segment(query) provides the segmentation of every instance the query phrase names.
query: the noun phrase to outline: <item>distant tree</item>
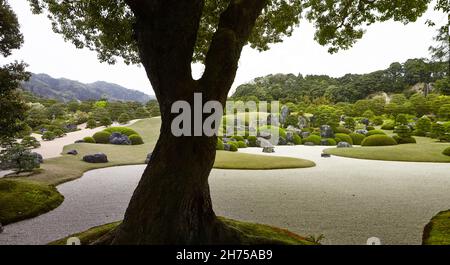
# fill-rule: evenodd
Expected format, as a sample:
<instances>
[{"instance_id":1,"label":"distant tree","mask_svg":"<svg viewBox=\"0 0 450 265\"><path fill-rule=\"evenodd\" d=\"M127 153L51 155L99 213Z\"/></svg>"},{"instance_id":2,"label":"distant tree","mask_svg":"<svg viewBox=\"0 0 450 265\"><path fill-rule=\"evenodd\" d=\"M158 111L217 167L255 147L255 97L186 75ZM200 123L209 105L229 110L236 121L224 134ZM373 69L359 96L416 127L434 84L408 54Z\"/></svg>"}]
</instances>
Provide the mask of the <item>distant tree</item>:
<instances>
[{"instance_id":1,"label":"distant tree","mask_svg":"<svg viewBox=\"0 0 450 265\"><path fill-rule=\"evenodd\" d=\"M352 131L355 130L356 124L356 123L353 117L346 117L344 122L346 123L344 124L345 128L352 130Z\"/></svg>"},{"instance_id":2,"label":"distant tree","mask_svg":"<svg viewBox=\"0 0 450 265\"><path fill-rule=\"evenodd\" d=\"M80 103L77 101L71 101L67 103L67 110L73 113L77 112L78 111L80 107Z\"/></svg>"},{"instance_id":3,"label":"distant tree","mask_svg":"<svg viewBox=\"0 0 450 265\"><path fill-rule=\"evenodd\" d=\"M86 127L86 128L91 129L98 127L97 123L95 119L90 118L87 122Z\"/></svg>"},{"instance_id":4,"label":"distant tree","mask_svg":"<svg viewBox=\"0 0 450 265\"><path fill-rule=\"evenodd\" d=\"M112 125L112 121L111 120L108 116L103 116L105 117L101 117L99 121L99 122L101 126L105 126L107 127L111 125Z\"/></svg>"},{"instance_id":5,"label":"distant tree","mask_svg":"<svg viewBox=\"0 0 450 265\"><path fill-rule=\"evenodd\" d=\"M431 107L429 103L423 94L415 93L417 94L412 95L409 100L411 103L414 109L414 112L420 117L424 115L429 113L431 111Z\"/></svg>"},{"instance_id":6,"label":"distant tree","mask_svg":"<svg viewBox=\"0 0 450 265\"><path fill-rule=\"evenodd\" d=\"M150 100L146 105L147 108L152 118L153 117L160 116L160 108L159 104L157 100Z\"/></svg>"},{"instance_id":7,"label":"distant tree","mask_svg":"<svg viewBox=\"0 0 450 265\"><path fill-rule=\"evenodd\" d=\"M47 117L50 119L55 119L64 117L65 113L66 115L65 109L65 105L62 103L55 103L57 104L53 104L47 108Z\"/></svg>"},{"instance_id":8,"label":"distant tree","mask_svg":"<svg viewBox=\"0 0 450 265\"><path fill-rule=\"evenodd\" d=\"M396 117L396 124L401 125L406 125L408 124L408 120L405 114L398 114Z\"/></svg>"},{"instance_id":9,"label":"distant tree","mask_svg":"<svg viewBox=\"0 0 450 265\"><path fill-rule=\"evenodd\" d=\"M425 136L426 134L427 133L431 131L432 124L430 119L428 117L424 116L417 120L415 128L414 134L418 136Z\"/></svg>"},{"instance_id":10,"label":"distant tree","mask_svg":"<svg viewBox=\"0 0 450 265\"><path fill-rule=\"evenodd\" d=\"M125 124L130 121L130 116L126 113L122 113L119 117L117 121L122 124Z\"/></svg>"},{"instance_id":11,"label":"distant tree","mask_svg":"<svg viewBox=\"0 0 450 265\"><path fill-rule=\"evenodd\" d=\"M450 77L446 77L438 80L434 83L434 87L436 90L444 95L446 95L450 96Z\"/></svg>"},{"instance_id":12,"label":"distant tree","mask_svg":"<svg viewBox=\"0 0 450 265\"><path fill-rule=\"evenodd\" d=\"M9 141L4 141L1 146L0 155L0 168L13 170L17 173L28 172L40 167L39 159L29 150L34 147L27 147L11 139Z\"/></svg>"},{"instance_id":13,"label":"distant tree","mask_svg":"<svg viewBox=\"0 0 450 265\"><path fill-rule=\"evenodd\" d=\"M438 115L441 118L445 120L449 120L450 118L450 104L444 104L446 105L442 105L439 110Z\"/></svg>"}]
</instances>

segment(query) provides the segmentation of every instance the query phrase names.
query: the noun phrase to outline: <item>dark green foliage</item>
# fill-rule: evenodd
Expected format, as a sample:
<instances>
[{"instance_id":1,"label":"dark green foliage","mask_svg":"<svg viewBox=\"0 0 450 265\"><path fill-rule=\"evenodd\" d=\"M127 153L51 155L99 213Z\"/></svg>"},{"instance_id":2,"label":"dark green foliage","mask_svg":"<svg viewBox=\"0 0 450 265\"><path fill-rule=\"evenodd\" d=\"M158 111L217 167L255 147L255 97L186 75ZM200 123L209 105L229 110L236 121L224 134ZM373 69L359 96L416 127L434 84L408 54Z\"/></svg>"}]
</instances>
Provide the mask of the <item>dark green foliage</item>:
<instances>
[{"instance_id":1,"label":"dark green foliage","mask_svg":"<svg viewBox=\"0 0 450 265\"><path fill-rule=\"evenodd\" d=\"M369 131L366 135L366 136L379 135L386 135L386 133L384 131L380 130L373 130Z\"/></svg>"},{"instance_id":2,"label":"dark green foliage","mask_svg":"<svg viewBox=\"0 0 450 265\"><path fill-rule=\"evenodd\" d=\"M247 140L249 141L249 146L252 147L257 147L257 137L255 136L248 136Z\"/></svg>"},{"instance_id":3,"label":"dark green foliage","mask_svg":"<svg viewBox=\"0 0 450 265\"><path fill-rule=\"evenodd\" d=\"M401 138L410 138L412 133L410 127L406 125L399 125L395 127L394 132L395 133Z\"/></svg>"},{"instance_id":4,"label":"dark green foliage","mask_svg":"<svg viewBox=\"0 0 450 265\"><path fill-rule=\"evenodd\" d=\"M221 139L217 139L216 150L224 150L224 144L222 140Z\"/></svg>"},{"instance_id":5,"label":"dark green foliage","mask_svg":"<svg viewBox=\"0 0 450 265\"><path fill-rule=\"evenodd\" d=\"M111 133L107 131L101 131L99 132L98 132L93 135L93 139L95 140L95 143L102 144L107 144L109 143L109 139L111 135Z\"/></svg>"},{"instance_id":6,"label":"dark green foliage","mask_svg":"<svg viewBox=\"0 0 450 265\"><path fill-rule=\"evenodd\" d=\"M337 127L334 130L335 133L338 133L349 134L353 131L351 129L344 127L339 127L341 126Z\"/></svg>"},{"instance_id":7,"label":"dark green foliage","mask_svg":"<svg viewBox=\"0 0 450 265\"><path fill-rule=\"evenodd\" d=\"M340 133L336 133L335 135L335 139L337 143L342 142L346 142L350 144L353 144L353 140L352 139L348 134Z\"/></svg>"},{"instance_id":8,"label":"dark green foliage","mask_svg":"<svg viewBox=\"0 0 450 265\"><path fill-rule=\"evenodd\" d=\"M394 135L393 137L395 141L399 144L407 144L416 143L416 139L415 138L410 136L411 137L401 137L397 135Z\"/></svg>"},{"instance_id":9,"label":"dark green foliage","mask_svg":"<svg viewBox=\"0 0 450 265\"><path fill-rule=\"evenodd\" d=\"M99 122L101 126L105 126L107 127L111 125L112 123L111 119L108 117L102 117L99 121Z\"/></svg>"},{"instance_id":10,"label":"dark green foliage","mask_svg":"<svg viewBox=\"0 0 450 265\"><path fill-rule=\"evenodd\" d=\"M378 116L377 116L373 118L372 117L372 122L375 126L379 126L383 124L384 122L382 117Z\"/></svg>"},{"instance_id":11,"label":"dark green foliage","mask_svg":"<svg viewBox=\"0 0 450 265\"><path fill-rule=\"evenodd\" d=\"M396 124L401 125L406 125L408 124L408 120L405 114L398 114L396 118Z\"/></svg>"},{"instance_id":12,"label":"dark green foliage","mask_svg":"<svg viewBox=\"0 0 450 265\"><path fill-rule=\"evenodd\" d=\"M386 130L393 130L395 127L395 123L396 122L392 121L388 120L390 121L385 121L382 126L381 129Z\"/></svg>"},{"instance_id":13,"label":"dark green foliage","mask_svg":"<svg viewBox=\"0 0 450 265\"><path fill-rule=\"evenodd\" d=\"M297 127L298 125L298 116L296 115L291 115L293 114L289 115L286 119L284 126L286 129L288 126L292 126Z\"/></svg>"},{"instance_id":14,"label":"dark green foliage","mask_svg":"<svg viewBox=\"0 0 450 265\"><path fill-rule=\"evenodd\" d=\"M450 156L450 147L448 147L445 149L444 150L442 153L447 156Z\"/></svg>"},{"instance_id":15,"label":"dark green foliage","mask_svg":"<svg viewBox=\"0 0 450 265\"><path fill-rule=\"evenodd\" d=\"M84 139L83 137L83 141L86 143L96 143L95 139L92 137L85 137Z\"/></svg>"},{"instance_id":16,"label":"dark green foliage","mask_svg":"<svg viewBox=\"0 0 450 265\"><path fill-rule=\"evenodd\" d=\"M382 146L397 145L397 143L394 138L391 137L386 135L382 135L378 134L379 135L374 135L366 137L362 142L361 145L364 146Z\"/></svg>"},{"instance_id":17,"label":"dark green foliage","mask_svg":"<svg viewBox=\"0 0 450 265\"><path fill-rule=\"evenodd\" d=\"M367 126L366 128L368 131L375 130L375 127L373 126Z\"/></svg>"},{"instance_id":18,"label":"dark green foliage","mask_svg":"<svg viewBox=\"0 0 450 265\"><path fill-rule=\"evenodd\" d=\"M97 122L93 119L89 119L87 122L86 128L91 129L98 127L97 124Z\"/></svg>"},{"instance_id":19,"label":"dark green foliage","mask_svg":"<svg viewBox=\"0 0 450 265\"><path fill-rule=\"evenodd\" d=\"M22 139L21 144L28 148L37 148L41 146L40 142L34 137L30 136L27 136Z\"/></svg>"},{"instance_id":20,"label":"dark green foliage","mask_svg":"<svg viewBox=\"0 0 450 265\"><path fill-rule=\"evenodd\" d=\"M144 142L141 136L136 134L132 134L134 135L129 136L129 140L130 140L132 145L140 145L144 144Z\"/></svg>"},{"instance_id":21,"label":"dark green foliage","mask_svg":"<svg viewBox=\"0 0 450 265\"><path fill-rule=\"evenodd\" d=\"M130 121L130 116L126 113L122 113L118 118L118 122L122 124L124 124Z\"/></svg>"},{"instance_id":22,"label":"dark green foliage","mask_svg":"<svg viewBox=\"0 0 450 265\"><path fill-rule=\"evenodd\" d=\"M444 104L446 105L442 105L439 109L438 116L443 119L446 120L450 120L450 104Z\"/></svg>"},{"instance_id":23,"label":"dark green foliage","mask_svg":"<svg viewBox=\"0 0 450 265\"><path fill-rule=\"evenodd\" d=\"M431 131L431 121L428 117L424 116L419 119L418 119L416 123L414 135L421 136L425 136L426 134L427 133Z\"/></svg>"},{"instance_id":24,"label":"dark green foliage","mask_svg":"<svg viewBox=\"0 0 450 265\"><path fill-rule=\"evenodd\" d=\"M47 131L42 135L42 139L46 141L51 141L55 139L56 137L55 133L51 131Z\"/></svg>"},{"instance_id":25,"label":"dark green foliage","mask_svg":"<svg viewBox=\"0 0 450 265\"><path fill-rule=\"evenodd\" d=\"M244 141L244 137L240 136L239 136L235 135L237 136L233 136L231 137L237 141Z\"/></svg>"},{"instance_id":26,"label":"dark green foliage","mask_svg":"<svg viewBox=\"0 0 450 265\"><path fill-rule=\"evenodd\" d=\"M11 140L10 142L4 142L1 147L4 148L0 152L0 169L9 169L13 170L17 173L33 171L35 168L39 168L40 164L37 158L30 150L30 148Z\"/></svg>"},{"instance_id":27,"label":"dark green foliage","mask_svg":"<svg viewBox=\"0 0 450 265\"><path fill-rule=\"evenodd\" d=\"M237 142L238 144L238 148L247 148L247 146L245 142L243 141L239 141Z\"/></svg>"},{"instance_id":28,"label":"dark green foliage","mask_svg":"<svg viewBox=\"0 0 450 265\"><path fill-rule=\"evenodd\" d=\"M315 144L316 145L320 145L321 141L321 137L317 135L311 135L307 137L303 139L302 138L302 142L303 144L307 142L311 142Z\"/></svg>"},{"instance_id":29,"label":"dark green foliage","mask_svg":"<svg viewBox=\"0 0 450 265\"><path fill-rule=\"evenodd\" d=\"M127 136L131 136L131 135L135 134L139 135L136 131L130 128L126 127L109 127L110 128L106 128L104 131L111 133L113 133L115 132L123 134Z\"/></svg>"},{"instance_id":30,"label":"dark green foliage","mask_svg":"<svg viewBox=\"0 0 450 265\"><path fill-rule=\"evenodd\" d=\"M328 139L322 139L321 141L322 145L324 141L326 141L325 145L330 146L336 146L337 144L336 140L331 138L326 138Z\"/></svg>"},{"instance_id":31,"label":"dark green foliage","mask_svg":"<svg viewBox=\"0 0 450 265\"><path fill-rule=\"evenodd\" d=\"M59 138L59 137L63 137L65 134L65 132L61 129L58 128L51 131L53 132L55 136Z\"/></svg>"},{"instance_id":32,"label":"dark green foliage","mask_svg":"<svg viewBox=\"0 0 450 265\"><path fill-rule=\"evenodd\" d=\"M301 145L302 143L302 139L299 135L295 134L293 136L293 143L296 145Z\"/></svg>"},{"instance_id":33,"label":"dark green foliage","mask_svg":"<svg viewBox=\"0 0 450 265\"><path fill-rule=\"evenodd\" d=\"M237 152L239 147L237 142L228 142L228 143L230 146L230 151L235 152Z\"/></svg>"},{"instance_id":34,"label":"dark green foliage","mask_svg":"<svg viewBox=\"0 0 450 265\"><path fill-rule=\"evenodd\" d=\"M355 118L350 117L346 117L344 123L345 121L345 128L349 129L351 131L355 130L356 123L354 119ZM337 132L336 130L335 132ZM350 133L349 131L348 133Z\"/></svg>"},{"instance_id":35,"label":"dark green foliage","mask_svg":"<svg viewBox=\"0 0 450 265\"><path fill-rule=\"evenodd\" d=\"M353 144L356 145L361 145L361 144L365 137L365 135L357 133L352 133L348 135L352 138L352 140Z\"/></svg>"}]
</instances>

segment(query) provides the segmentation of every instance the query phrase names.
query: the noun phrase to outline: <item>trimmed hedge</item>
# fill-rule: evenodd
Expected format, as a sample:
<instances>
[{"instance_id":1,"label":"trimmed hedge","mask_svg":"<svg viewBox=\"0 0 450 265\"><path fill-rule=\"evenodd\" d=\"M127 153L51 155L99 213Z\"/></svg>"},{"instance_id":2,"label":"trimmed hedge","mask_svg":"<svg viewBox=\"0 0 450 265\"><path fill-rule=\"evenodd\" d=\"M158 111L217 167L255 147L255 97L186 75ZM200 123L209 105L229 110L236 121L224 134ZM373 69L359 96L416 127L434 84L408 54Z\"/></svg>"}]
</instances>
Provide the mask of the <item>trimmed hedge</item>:
<instances>
[{"instance_id":1,"label":"trimmed hedge","mask_svg":"<svg viewBox=\"0 0 450 265\"><path fill-rule=\"evenodd\" d=\"M248 136L247 140L249 141L249 146L252 147L257 147L257 137L255 136Z\"/></svg>"},{"instance_id":2,"label":"trimmed hedge","mask_svg":"<svg viewBox=\"0 0 450 265\"><path fill-rule=\"evenodd\" d=\"M299 135L295 134L293 136L293 143L296 145L301 145L302 143L302 139Z\"/></svg>"},{"instance_id":3,"label":"trimmed hedge","mask_svg":"<svg viewBox=\"0 0 450 265\"><path fill-rule=\"evenodd\" d=\"M445 150L441 153L447 156L450 156L450 147L449 147L445 149L443 149Z\"/></svg>"},{"instance_id":4,"label":"trimmed hedge","mask_svg":"<svg viewBox=\"0 0 450 265\"><path fill-rule=\"evenodd\" d=\"M47 131L42 135L42 139L46 141L51 141L55 139L56 137L55 133L51 131Z\"/></svg>"},{"instance_id":5,"label":"trimmed hedge","mask_svg":"<svg viewBox=\"0 0 450 265\"><path fill-rule=\"evenodd\" d=\"M369 136L364 139L361 144L363 146L382 146L397 145L397 143L394 138L390 137L391 136L376 134L378 135L375 135Z\"/></svg>"},{"instance_id":6,"label":"trimmed hedge","mask_svg":"<svg viewBox=\"0 0 450 265\"><path fill-rule=\"evenodd\" d=\"M111 135L111 133L106 131L101 131L94 134L93 137L95 141L95 143L104 144L109 144L109 139Z\"/></svg>"},{"instance_id":7,"label":"trimmed hedge","mask_svg":"<svg viewBox=\"0 0 450 265\"><path fill-rule=\"evenodd\" d=\"M222 140L221 139L217 139L216 150L224 150L224 144Z\"/></svg>"},{"instance_id":8,"label":"trimmed hedge","mask_svg":"<svg viewBox=\"0 0 450 265\"><path fill-rule=\"evenodd\" d=\"M395 122L390 120L389 121L385 121L382 126L381 129L386 130L393 130L395 126Z\"/></svg>"},{"instance_id":9,"label":"trimmed hedge","mask_svg":"<svg viewBox=\"0 0 450 265\"><path fill-rule=\"evenodd\" d=\"M394 135L393 137L395 141L399 144L407 144L416 143L416 139L413 137L401 137L397 135Z\"/></svg>"},{"instance_id":10,"label":"trimmed hedge","mask_svg":"<svg viewBox=\"0 0 450 265\"><path fill-rule=\"evenodd\" d=\"M239 141L237 142L238 144L238 148L247 148L247 146L245 142L243 141Z\"/></svg>"},{"instance_id":11,"label":"trimmed hedge","mask_svg":"<svg viewBox=\"0 0 450 265\"><path fill-rule=\"evenodd\" d=\"M315 144L316 145L320 145L321 143L321 137L317 135L311 135L307 137L302 140L302 143L305 144L307 142L311 142Z\"/></svg>"},{"instance_id":12,"label":"trimmed hedge","mask_svg":"<svg viewBox=\"0 0 450 265\"><path fill-rule=\"evenodd\" d=\"M92 137L85 137L84 139L83 137L83 141L86 143L96 143L95 139Z\"/></svg>"},{"instance_id":13,"label":"trimmed hedge","mask_svg":"<svg viewBox=\"0 0 450 265\"><path fill-rule=\"evenodd\" d=\"M234 152L238 151L238 143L236 142L231 142L233 141L227 143L230 145L230 151Z\"/></svg>"},{"instance_id":14,"label":"trimmed hedge","mask_svg":"<svg viewBox=\"0 0 450 265\"><path fill-rule=\"evenodd\" d=\"M125 135L129 137L130 136L134 134L140 135L136 132L136 131L130 128L126 127L110 127L104 130L104 131L108 132L112 134L113 133L120 133Z\"/></svg>"},{"instance_id":15,"label":"trimmed hedge","mask_svg":"<svg viewBox=\"0 0 450 265\"><path fill-rule=\"evenodd\" d=\"M350 129L340 126L334 129L334 133L338 134L336 133L350 134L352 131Z\"/></svg>"},{"instance_id":16,"label":"trimmed hedge","mask_svg":"<svg viewBox=\"0 0 450 265\"><path fill-rule=\"evenodd\" d=\"M361 145L361 144L365 137L365 135L357 133L353 133L349 134L349 135L352 139L354 145Z\"/></svg>"},{"instance_id":17,"label":"trimmed hedge","mask_svg":"<svg viewBox=\"0 0 450 265\"><path fill-rule=\"evenodd\" d=\"M244 137L242 136L235 135L235 136L230 137L234 139L237 141L244 141Z\"/></svg>"},{"instance_id":18,"label":"trimmed hedge","mask_svg":"<svg viewBox=\"0 0 450 265\"><path fill-rule=\"evenodd\" d=\"M335 139L337 143L342 142L346 142L352 145L353 145L353 141L351 137L347 134L342 133L339 133L335 134Z\"/></svg>"},{"instance_id":19,"label":"trimmed hedge","mask_svg":"<svg viewBox=\"0 0 450 265\"><path fill-rule=\"evenodd\" d=\"M371 130L366 134L367 138L368 136L377 135L386 135L386 133L384 131L380 130Z\"/></svg>"},{"instance_id":20,"label":"trimmed hedge","mask_svg":"<svg viewBox=\"0 0 450 265\"><path fill-rule=\"evenodd\" d=\"M130 140L132 145L140 145L144 144L144 142L141 136L137 134L134 134L129 136L129 140Z\"/></svg>"},{"instance_id":21,"label":"trimmed hedge","mask_svg":"<svg viewBox=\"0 0 450 265\"><path fill-rule=\"evenodd\" d=\"M371 131L371 130L375 130L375 127L373 126L368 126L367 125L366 130Z\"/></svg>"},{"instance_id":22,"label":"trimmed hedge","mask_svg":"<svg viewBox=\"0 0 450 265\"><path fill-rule=\"evenodd\" d=\"M337 141L336 143L335 139L329 138L325 139L322 139L321 142L323 145L322 141L326 141L326 146L335 146L337 145Z\"/></svg>"},{"instance_id":23,"label":"trimmed hedge","mask_svg":"<svg viewBox=\"0 0 450 265\"><path fill-rule=\"evenodd\" d=\"M37 148L41 146L40 142L34 137L30 136L26 136L22 139L21 144L22 144L26 147L28 147Z\"/></svg>"}]
</instances>

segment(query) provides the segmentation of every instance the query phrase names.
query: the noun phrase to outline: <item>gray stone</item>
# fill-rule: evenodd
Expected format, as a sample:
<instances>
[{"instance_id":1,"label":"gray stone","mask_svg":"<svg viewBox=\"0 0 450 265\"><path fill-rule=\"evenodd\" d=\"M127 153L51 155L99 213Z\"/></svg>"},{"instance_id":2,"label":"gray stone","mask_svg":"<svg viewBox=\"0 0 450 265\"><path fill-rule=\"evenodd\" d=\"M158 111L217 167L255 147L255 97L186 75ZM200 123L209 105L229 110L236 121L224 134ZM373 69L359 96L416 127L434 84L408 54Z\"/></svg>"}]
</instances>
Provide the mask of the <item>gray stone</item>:
<instances>
[{"instance_id":1,"label":"gray stone","mask_svg":"<svg viewBox=\"0 0 450 265\"><path fill-rule=\"evenodd\" d=\"M75 143L85 143L85 141L83 140L79 140L75 141Z\"/></svg>"},{"instance_id":2,"label":"gray stone","mask_svg":"<svg viewBox=\"0 0 450 265\"><path fill-rule=\"evenodd\" d=\"M312 142L305 142L304 145L307 146L314 146L316 145Z\"/></svg>"},{"instance_id":3,"label":"gray stone","mask_svg":"<svg viewBox=\"0 0 450 265\"><path fill-rule=\"evenodd\" d=\"M356 133L366 135L368 132L368 130L363 129L359 129L354 132Z\"/></svg>"},{"instance_id":4,"label":"gray stone","mask_svg":"<svg viewBox=\"0 0 450 265\"><path fill-rule=\"evenodd\" d=\"M301 135L302 138L306 138L310 136L310 132L302 132Z\"/></svg>"},{"instance_id":5,"label":"gray stone","mask_svg":"<svg viewBox=\"0 0 450 265\"><path fill-rule=\"evenodd\" d=\"M98 154L88 155L87 155L83 157L83 161L90 163L107 163L108 161L108 159L106 155L102 153L96 153Z\"/></svg>"},{"instance_id":6,"label":"gray stone","mask_svg":"<svg viewBox=\"0 0 450 265\"><path fill-rule=\"evenodd\" d=\"M293 142L294 132L290 131L287 131L286 134L286 140L288 143L292 143Z\"/></svg>"},{"instance_id":7,"label":"gray stone","mask_svg":"<svg viewBox=\"0 0 450 265\"><path fill-rule=\"evenodd\" d=\"M153 153L149 153L146 158L145 163L145 164L149 164L151 160L152 154Z\"/></svg>"},{"instance_id":8,"label":"gray stone","mask_svg":"<svg viewBox=\"0 0 450 265\"><path fill-rule=\"evenodd\" d=\"M280 136L278 141L278 145L287 145L287 140L284 138Z\"/></svg>"},{"instance_id":9,"label":"gray stone","mask_svg":"<svg viewBox=\"0 0 450 265\"><path fill-rule=\"evenodd\" d=\"M69 155L78 155L78 154L77 150L71 150L66 153Z\"/></svg>"},{"instance_id":10,"label":"gray stone","mask_svg":"<svg viewBox=\"0 0 450 265\"><path fill-rule=\"evenodd\" d=\"M271 142L266 139L260 137L258 138L257 139L257 145L260 147L274 147L274 146Z\"/></svg>"},{"instance_id":11,"label":"gray stone","mask_svg":"<svg viewBox=\"0 0 450 265\"><path fill-rule=\"evenodd\" d=\"M1 223L0 224L0 235L4 230L4 229Z\"/></svg>"},{"instance_id":12,"label":"gray stone","mask_svg":"<svg viewBox=\"0 0 450 265\"><path fill-rule=\"evenodd\" d=\"M334 133L331 127L332 126L326 125L322 125L320 128L320 136L323 138L334 138Z\"/></svg>"},{"instance_id":13,"label":"gray stone","mask_svg":"<svg viewBox=\"0 0 450 265\"><path fill-rule=\"evenodd\" d=\"M340 142L337 144L337 148L351 148L352 146L352 145L346 142Z\"/></svg>"},{"instance_id":14,"label":"gray stone","mask_svg":"<svg viewBox=\"0 0 450 265\"><path fill-rule=\"evenodd\" d=\"M288 107L287 106L283 106L281 109L280 114L280 123L284 125L286 121L288 116L290 115L290 111Z\"/></svg>"},{"instance_id":15,"label":"gray stone","mask_svg":"<svg viewBox=\"0 0 450 265\"><path fill-rule=\"evenodd\" d=\"M131 141L129 140L128 136L124 135L120 133L112 133L109 139L110 144L119 145L131 145Z\"/></svg>"},{"instance_id":16,"label":"gray stone","mask_svg":"<svg viewBox=\"0 0 450 265\"><path fill-rule=\"evenodd\" d=\"M224 150L226 151L230 151L231 149L231 145L226 143L224 143Z\"/></svg>"},{"instance_id":17,"label":"gray stone","mask_svg":"<svg viewBox=\"0 0 450 265\"><path fill-rule=\"evenodd\" d=\"M272 135L268 132L266 132L262 131L264 132L259 132L259 137L266 139L271 139Z\"/></svg>"},{"instance_id":18,"label":"gray stone","mask_svg":"<svg viewBox=\"0 0 450 265\"><path fill-rule=\"evenodd\" d=\"M274 147L264 147L262 152L267 153L274 153L275 152Z\"/></svg>"},{"instance_id":19,"label":"gray stone","mask_svg":"<svg viewBox=\"0 0 450 265\"><path fill-rule=\"evenodd\" d=\"M34 152L30 153L35 157L36 162L40 164L44 163L44 160L41 154Z\"/></svg>"},{"instance_id":20,"label":"gray stone","mask_svg":"<svg viewBox=\"0 0 450 265\"><path fill-rule=\"evenodd\" d=\"M236 142L237 142L237 140L233 138L224 138L222 139L223 143Z\"/></svg>"},{"instance_id":21,"label":"gray stone","mask_svg":"<svg viewBox=\"0 0 450 265\"><path fill-rule=\"evenodd\" d=\"M308 127L308 121L306 117L300 116L298 118L298 127L301 129Z\"/></svg>"},{"instance_id":22,"label":"gray stone","mask_svg":"<svg viewBox=\"0 0 450 265\"><path fill-rule=\"evenodd\" d=\"M328 158L332 156L329 154L323 153L322 152L321 157Z\"/></svg>"},{"instance_id":23,"label":"gray stone","mask_svg":"<svg viewBox=\"0 0 450 265\"><path fill-rule=\"evenodd\" d=\"M368 118L363 118L363 120L362 118L360 122L365 125L367 126L371 123L370 122Z\"/></svg>"},{"instance_id":24,"label":"gray stone","mask_svg":"<svg viewBox=\"0 0 450 265\"><path fill-rule=\"evenodd\" d=\"M280 125L280 120L278 116L278 115L269 114L267 117L267 125L281 126Z\"/></svg>"}]
</instances>

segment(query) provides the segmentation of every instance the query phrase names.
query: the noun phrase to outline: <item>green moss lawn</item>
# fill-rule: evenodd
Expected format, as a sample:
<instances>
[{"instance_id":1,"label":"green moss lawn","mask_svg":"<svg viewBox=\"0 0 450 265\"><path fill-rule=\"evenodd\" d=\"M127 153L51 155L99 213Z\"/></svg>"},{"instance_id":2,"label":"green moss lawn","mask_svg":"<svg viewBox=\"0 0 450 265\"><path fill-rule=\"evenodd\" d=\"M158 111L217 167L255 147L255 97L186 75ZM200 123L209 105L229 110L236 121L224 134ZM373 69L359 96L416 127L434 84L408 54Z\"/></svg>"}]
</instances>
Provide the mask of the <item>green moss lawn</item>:
<instances>
[{"instance_id":1,"label":"green moss lawn","mask_svg":"<svg viewBox=\"0 0 450 265\"><path fill-rule=\"evenodd\" d=\"M327 149L323 152L333 155L361 159L378 160L397 161L420 162L435 162L450 163L450 156L446 156L442 154L444 149L450 146L450 143L440 143L433 139L424 137L415 137L418 143L414 144L404 144L392 146L366 147L340 148L335 148Z\"/></svg>"},{"instance_id":2,"label":"green moss lawn","mask_svg":"<svg viewBox=\"0 0 450 265\"><path fill-rule=\"evenodd\" d=\"M450 245L450 210L446 210L448 211L443 211L434 216L424 229L423 237L422 242L423 245Z\"/></svg>"},{"instance_id":3,"label":"green moss lawn","mask_svg":"<svg viewBox=\"0 0 450 265\"><path fill-rule=\"evenodd\" d=\"M271 244L298 245L316 245L318 244L287 230L266 225L238 221L221 217L218 218L227 225L240 231L242 235L241 240L241 244L246 245ZM86 231L71 235L65 238L50 243L50 245L65 245L69 237L78 237L80 240L82 245L87 245L91 244L104 235L118 226L121 222L116 222L92 228Z\"/></svg>"}]
</instances>

